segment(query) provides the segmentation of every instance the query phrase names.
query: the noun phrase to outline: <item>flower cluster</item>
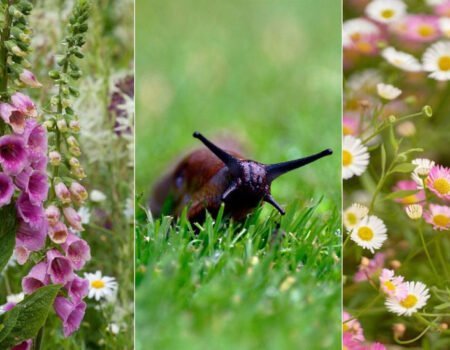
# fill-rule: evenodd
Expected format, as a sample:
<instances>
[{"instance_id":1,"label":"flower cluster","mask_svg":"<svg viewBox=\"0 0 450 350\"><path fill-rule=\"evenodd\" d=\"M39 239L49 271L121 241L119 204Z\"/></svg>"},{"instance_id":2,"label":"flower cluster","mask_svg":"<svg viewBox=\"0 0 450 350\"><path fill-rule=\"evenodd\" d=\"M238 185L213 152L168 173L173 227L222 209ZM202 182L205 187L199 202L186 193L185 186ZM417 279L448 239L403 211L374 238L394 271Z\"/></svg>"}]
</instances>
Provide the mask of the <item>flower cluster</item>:
<instances>
[{"instance_id":1,"label":"flower cluster","mask_svg":"<svg viewBox=\"0 0 450 350\"><path fill-rule=\"evenodd\" d=\"M365 341L364 331L360 323L356 318L352 317L349 313L344 311L343 314L343 343L344 349L351 350L386 350L386 347L382 343L377 343L367 344Z\"/></svg>"}]
</instances>

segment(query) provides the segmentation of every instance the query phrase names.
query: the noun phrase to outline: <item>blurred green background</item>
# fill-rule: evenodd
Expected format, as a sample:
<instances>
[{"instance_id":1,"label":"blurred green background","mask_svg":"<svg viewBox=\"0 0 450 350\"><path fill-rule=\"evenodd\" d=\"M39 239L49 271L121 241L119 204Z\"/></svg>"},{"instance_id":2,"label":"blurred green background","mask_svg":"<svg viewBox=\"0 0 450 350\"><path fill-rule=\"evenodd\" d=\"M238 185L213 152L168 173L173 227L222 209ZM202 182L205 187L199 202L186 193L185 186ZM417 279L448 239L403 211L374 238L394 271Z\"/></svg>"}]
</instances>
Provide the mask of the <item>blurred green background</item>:
<instances>
[{"instance_id":1,"label":"blurred green background","mask_svg":"<svg viewBox=\"0 0 450 350\"><path fill-rule=\"evenodd\" d=\"M138 349L171 344L171 349L249 349L251 343L259 348L284 349L287 344L299 346L299 339L304 339L304 345L314 343L332 349L340 343L340 264L338 258L340 237L334 234L339 226L341 195L341 43L341 5L339 1L316 0L290 1L236 1L152 1L136 0L136 193L146 200L155 181L183 155L201 143L191 136L194 129L211 138L224 134L231 135L244 145L246 157L266 163L280 162L308 155L331 147L336 154L284 176L272 185L273 196L284 206L289 205L288 209L304 208L323 197L312 218L314 229L303 228L293 232L292 241L287 241L277 256L260 251L267 266L278 265L277 272L271 271L261 279L261 284L253 285L253 279L244 272L233 273L234 266L247 267L250 237L244 238L234 249L221 251L228 257L221 260L223 270L210 279L203 269L213 257L181 263L178 259L191 251L175 227L167 242L156 248L160 223L147 225L139 220L138 245L152 247L150 263L137 266L145 278L136 291L136 344ZM297 276L301 298L289 300L275 288L272 313L264 308L272 302L269 295L285 273ZM231 306L234 291L241 286L251 305L242 305L242 310ZM307 258L308 269L296 270L296 263ZM267 217L272 208L265 206L262 217ZM304 210L298 209L298 217L304 217ZM305 244L306 237L311 237L311 245ZM308 260L317 254L322 258ZM233 331L222 335L224 329Z\"/></svg>"}]
</instances>

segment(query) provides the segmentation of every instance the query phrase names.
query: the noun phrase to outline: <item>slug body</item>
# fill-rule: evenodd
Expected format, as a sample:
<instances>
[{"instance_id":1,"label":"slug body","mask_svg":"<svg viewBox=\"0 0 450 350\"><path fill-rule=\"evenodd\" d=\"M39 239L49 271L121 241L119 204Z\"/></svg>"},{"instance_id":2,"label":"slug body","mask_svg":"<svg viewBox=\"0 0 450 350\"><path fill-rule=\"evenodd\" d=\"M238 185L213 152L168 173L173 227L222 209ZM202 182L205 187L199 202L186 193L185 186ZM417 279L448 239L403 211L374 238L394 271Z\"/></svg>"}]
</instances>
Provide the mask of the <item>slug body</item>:
<instances>
[{"instance_id":1,"label":"slug body","mask_svg":"<svg viewBox=\"0 0 450 350\"><path fill-rule=\"evenodd\" d=\"M187 205L187 218L192 222L202 222L207 211L213 215L217 214L222 202L225 202L225 214L236 220L241 220L263 201L270 203L284 216L284 211L272 197L270 191L270 186L273 180L285 173L333 153L328 149L314 155L288 162L269 165L246 159L236 151L221 149L207 139L199 133L195 132L193 136L203 142L207 148L198 149L189 154L177 165L173 171L164 177L155 185L150 202L150 208L154 216L169 215L179 216Z\"/></svg>"}]
</instances>

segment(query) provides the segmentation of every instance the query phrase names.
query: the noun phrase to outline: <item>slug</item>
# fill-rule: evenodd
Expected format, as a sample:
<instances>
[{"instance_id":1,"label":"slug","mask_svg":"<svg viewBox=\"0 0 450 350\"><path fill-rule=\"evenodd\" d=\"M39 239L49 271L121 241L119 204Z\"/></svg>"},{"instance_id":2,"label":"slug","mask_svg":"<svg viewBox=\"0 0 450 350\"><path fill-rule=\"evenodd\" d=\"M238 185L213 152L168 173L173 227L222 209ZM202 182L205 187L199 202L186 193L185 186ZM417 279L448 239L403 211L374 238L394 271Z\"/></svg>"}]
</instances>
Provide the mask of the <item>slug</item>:
<instances>
[{"instance_id":1,"label":"slug","mask_svg":"<svg viewBox=\"0 0 450 350\"><path fill-rule=\"evenodd\" d=\"M256 161L246 159L236 151L221 149L198 132L194 132L193 136L201 141L207 147L195 150L182 159L176 167L159 181L154 187L149 204L152 214L156 216L165 215L179 216L187 205L187 217L192 222L202 222L207 211L213 215L217 214L222 202L225 203L224 211L226 215L238 221L242 220L262 202L266 202L272 205L282 216L286 213L271 195L271 183L283 174L311 163L321 158L332 154L332 149L327 149L310 156L286 162L267 165Z\"/></svg>"}]
</instances>

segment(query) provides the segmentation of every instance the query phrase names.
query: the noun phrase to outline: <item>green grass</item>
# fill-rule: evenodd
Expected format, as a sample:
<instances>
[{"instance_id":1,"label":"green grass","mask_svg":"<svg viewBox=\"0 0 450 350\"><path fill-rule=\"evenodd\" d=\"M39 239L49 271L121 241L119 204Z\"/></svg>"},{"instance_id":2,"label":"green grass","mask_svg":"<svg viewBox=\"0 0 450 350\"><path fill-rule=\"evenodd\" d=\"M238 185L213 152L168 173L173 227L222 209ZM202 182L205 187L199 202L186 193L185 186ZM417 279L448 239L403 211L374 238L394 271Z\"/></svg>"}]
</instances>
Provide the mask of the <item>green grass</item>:
<instances>
[{"instance_id":1,"label":"green grass","mask_svg":"<svg viewBox=\"0 0 450 350\"><path fill-rule=\"evenodd\" d=\"M265 216L259 209L242 225L222 221L220 213L215 221L209 216L203 225L197 227L197 235L186 219L182 218L175 223L170 217L154 220L138 225L136 254L138 291L136 303L137 349L292 349L301 347L307 349L336 349L340 343L340 265L338 257L340 251L339 220L338 211L330 209L329 214L317 216L317 203L301 209L291 208L288 215L282 219L280 229L276 229L277 217Z\"/></svg>"},{"instance_id":2,"label":"green grass","mask_svg":"<svg viewBox=\"0 0 450 350\"><path fill-rule=\"evenodd\" d=\"M341 201L340 161L341 117L341 3L324 0L282 1L148 1L136 0L136 190L141 199L138 204L145 205L153 183L184 154L201 144L191 136L196 129L211 139L224 134L241 143L245 157L267 163L285 161L332 148L335 154L280 178L272 186L273 197L288 210L280 225L287 235L277 244L269 243L279 217L267 204L242 224L207 219L197 237L184 219L138 217L136 244L137 271L136 308L136 349L245 349L338 348L340 343L340 238L336 233L340 225L338 211ZM286 292L280 291L280 286L291 275L296 281Z\"/></svg>"}]
</instances>

